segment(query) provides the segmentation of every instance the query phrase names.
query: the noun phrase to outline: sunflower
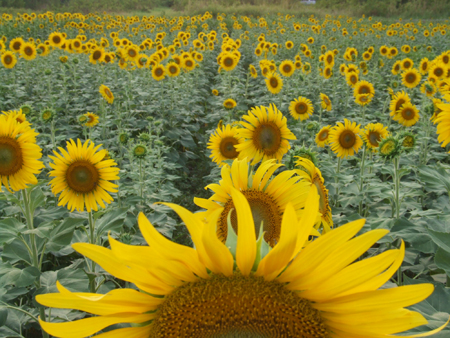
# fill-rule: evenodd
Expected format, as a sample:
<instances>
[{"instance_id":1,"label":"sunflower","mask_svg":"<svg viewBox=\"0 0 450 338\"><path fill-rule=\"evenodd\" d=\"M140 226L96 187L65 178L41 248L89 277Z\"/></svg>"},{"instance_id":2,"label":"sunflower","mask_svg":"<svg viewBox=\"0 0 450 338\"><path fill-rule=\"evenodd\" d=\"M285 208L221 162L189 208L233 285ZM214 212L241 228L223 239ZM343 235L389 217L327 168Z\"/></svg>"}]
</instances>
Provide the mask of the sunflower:
<instances>
[{"instance_id":1,"label":"sunflower","mask_svg":"<svg viewBox=\"0 0 450 338\"><path fill-rule=\"evenodd\" d=\"M435 105L436 105L434 117L433 122L438 124L437 126L438 142L441 143L441 147L445 147L450 141L450 104L446 103L442 103L442 101L435 100ZM436 111L437 110L440 112L436 113Z\"/></svg>"},{"instance_id":2,"label":"sunflower","mask_svg":"<svg viewBox=\"0 0 450 338\"><path fill-rule=\"evenodd\" d=\"M379 143L379 148L378 146L379 153L381 156L387 159L391 159L395 157L400 154L400 149L401 151L400 145L397 139L391 136L388 136Z\"/></svg>"},{"instance_id":3,"label":"sunflower","mask_svg":"<svg viewBox=\"0 0 450 338\"><path fill-rule=\"evenodd\" d=\"M329 138L331 127L332 126L328 125L323 127L322 128L316 135L315 140L315 141L318 147L325 147L329 142Z\"/></svg>"},{"instance_id":4,"label":"sunflower","mask_svg":"<svg viewBox=\"0 0 450 338\"><path fill-rule=\"evenodd\" d=\"M128 46L125 49L125 56L126 60L132 61L135 62L137 61L140 55L139 51L139 47L137 47L137 46L133 44Z\"/></svg>"},{"instance_id":5,"label":"sunflower","mask_svg":"<svg viewBox=\"0 0 450 338\"><path fill-rule=\"evenodd\" d=\"M385 128L381 123L369 123L364 129L360 131L360 134L365 143L367 148L371 149L373 152L377 152L380 141L384 139L390 135L388 131L386 126Z\"/></svg>"},{"instance_id":6,"label":"sunflower","mask_svg":"<svg viewBox=\"0 0 450 338\"><path fill-rule=\"evenodd\" d=\"M441 62L439 62L431 66L430 67L428 72L430 76L433 76L439 79L442 79L447 73L447 67Z\"/></svg>"},{"instance_id":7,"label":"sunflower","mask_svg":"<svg viewBox=\"0 0 450 338\"><path fill-rule=\"evenodd\" d=\"M299 120L303 121L307 119L313 114L314 108L312 102L308 99L304 97L300 97L297 99L293 99L295 100L290 102L289 111L292 117L296 120L301 119Z\"/></svg>"},{"instance_id":8,"label":"sunflower","mask_svg":"<svg viewBox=\"0 0 450 338\"><path fill-rule=\"evenodd\" d=\"M350 87L354 87L359 81L359 77L357 73L355 72L347 72L346 75L346 79L347 83Z\"/></svg>"},{"instance_id":9,"label":"sunflower","mask_svg":"<svg viewBox=\"0 0 450 338\"><path fill-rule=\"evenodd\" d=\"M331 129L329 138L332 151L336 153L337 156L341 158L345 158L349 156L353 156L360 149L363 144L363 142L359 135L360 131L360 125L356 125L356 122L352 122L344 118L344 123L338 122L336 126Z\"/></svg>"},{"instance_id":10,"label":"sunflower","mask_svg":"<svg viewBox=\"0 0 450 338\"><path fill-rule=\"evenodd\" d=\"M191 71L195 68L196 64L193 58L189 57L183 60L183 68L189 71Z\"/></svg>"},{"instance_id":11,"label":"sunflower","mask_svg":"<svg viewBox=\"0 0 450 338\"><path fill-rule=\"evenodd\" d=\"M113 160L103 160L108 150L98 150L101 145L95 146L93 142L88 139L84 144L78 139L76 144L73 140L67 141L67 151L60 147L61 154L54 151L55 156L48 156L55 162L49 164L53 170L48 175L54 177L50 182L52 192L56 195L60 193L58 206L64 206L67 204L72 213L76 209L81 213L85 208L89 212L98 210L98 203L105 209L105 203L111 203L113 199L108 192L116 192L117 185L109 181L118 180L119 168L114 167L117 163Z\"/></svg>"},{"instance_id":12,"label":"sunflower","mask_svg":"<svg viewBox=\"0 0 450 338\"><path fill-rule=\"evenodd\" d=\"M402 106L403 104L411 102L410 101L410 99L407 93L403 91L396 93L392 98L390 104L390 116L394 116L397 112Z\"/></svg>"},{"instance_id":13,"label":"sunflower","mask_svg":"<svg viewBox=\"0 0 450 338\"><path fill-rule=\"evenodd\" d=\"M10 51L6 51L5 53L1 54L0 60L4 67L10 69L14 68L17 62L17 59L14 53Z\"/></svg>"},{"instance_id":14,"label":"sunflower","mask_svg":"<svg viewBox=\"0 0 450 338\"><path fill-rule=\"evenodd\" d=\"M414 88L419 84L421 80L421 76L419 72L414 68L412 68L402 73L402 84L408 88Z\"/></svg>"},{"instance_id":15,"label":"sunflower","mask_svg":"<svg viewBox=\"0 0 450 338\"><path fill-rule=\"evenodd\" d=\"M323 73L324 74L322 74L325 79L330 79L333 74L332 67L330 66L328 66L324 68Z\"/></svg>"},{"instance_id":16,"label":"sunflower","mask_svg":"<svg viewBox=\"0 0 450 338\"><path fill-rule=\"evenodd\" d=\"M431 82L428 81L423 83L420 89L422 93L424 93L427 97L432 98L435 94L437 91L437 89L435 85Z\"/></svg>"},{"instance_id":17,"label":"sunflower","mask_svg":"<svg viewBox=\"0 0 450 338\"><path fill-rule=\"evenodd\" d=\"M32 60L36 58L37 54L37 52L35 47L33 44L26 42L24 42L21 46L20 53L23 58L27 60Z\"/></svg>"},{"instance_id":18,"label":"sunflower","mask_svg":"<svg viewBox=\"0 0 450 338\"><path fill-rule=\"evenodd\" d=\"M235 100L230 98L228 99L227 99L223 102L223 106L227 109L231 109L235 108L237 104Z\"/></svg>"},{"instance_id":19,"label":"sunflower","mask_svg":"<svg viewBox=\"0 0 450 338\"><path fill-rule=\"evenodd\" d=\"M371 102L371 98L369 94L357 94L355 98L355 103L361 106L365 106L369 104Z\"/></svg>"},{"instance_id":20,"label":"sunflower","mask_svg":"<svg viewBox=\"0 0 450 338\"><path fill-rule=\"evenodd\" d=\"M15 38L10 41L9 46L10 50L14 52L19 53L22 45L22 44L26 42L20 37L16 38Z\"/></svg>"},{"instance_id":21,"label":"sunflower","mask_svg":"<svg viewBox=\"0 0 450 338\"><path fill-rule=\"evenodd\" d=\"M88 112L87 113L82 115L86 117L86 120L84 124L84 126L91 128L99 123L99 116L95 114Z\"/></svg>"},{"instance_id":22,"label":"sunflower","mask_svg":"<svg viewBox=\"0 0 450 338\"><path fill-rule=\"evenodd\" d=\"M278 94L281 90L283 86L283 81L279 75L275 72L273 72L269 74L265 80L267 88L272 94Z\"/></svg>"},{"instance_id":23,"label":"sunflower","mask_svg":"<svg viewBox=\"0 0 450 338\"><path fill-rule=\"evenodd\" d=\"M395 62L393 66L391 71L393 75L398 75L400 73L401 67L401 61L399 60Z\"/></svg>"},{"instance_id":24,"label":"sunflower","mask_svg":"<svg viewBox=\"0 0 450 338\"><path fill-rule=\"evenodd\" d=\"M293 75L296 69L294 63L290 60L285 60L280 64L279 69L280 72L283 76L288 77L289 77Z\"/></svg>"},{"instance_id":25,"label":"sunflower","mask_svg":"<svg viewBox=\"0 0 450 338\"><path fill-rule=\"evenodd\" d=\"M419 110L413 105L409 102L405 103L401 107L394 116L393 119L397 121L401 124L407 127L411 126L415 124L416 124L419 119Z\"/></svg>"},{"instance_id":26,"label":"sunflower","mask_svg":"<svg viewBox=\"0 0 450 338\"><path fill-rule=\"evenodd\" d=\"M104 60L105 52L102 48L98 47L96 47L91 51L89 59L90 63L95 64L102 62Z\"/></svg>"},{"instance_id":27,"label":"sunflower","mask_svg":"<svg viewBox=\"0 0 450 338\"><path fill-rule=\"evenodd\" d=\"M434 290L433 284L419 284L380 289L402 264L406 248L402 242L399 249L391 249L366 259L357 259L390 230L378 229L356 236L365 224L365 220L357 220L335 229L306 245L317 216L319 203L316 189L313 185L306 201L306 216L299 220L291 204L287 206L281 220L283 225L278 244L272 250L258 244L253 228L254 220L251 207L244 195L235 189L230 189L240 235L230 234L230 243L224 244L217 237L214 230L220 212L213 213L205 225L198 216L177 205L168 204L183 220L191 235L195 249L174 243L159 233L141 212L138 219L140 229L149 246L134 246L121 243L109 236L110 249L87 243L79 243L72 245L76 251L93 260L107 272L137 287L115 289L105 294L73 293L57 282L58 293L36 295L36 301L45 306L85 311L95 316L70 322L54 323L40 321L42 328L52 336L77 338L89 336L113 324L131 323L131 327L116 327L105 335L117 337L195 337L258 336L297 337L386 337L428 323L422 315L406 308L427 298ZM428 333L441 331L445 325Z\"/></svg>"},{"instance_id":28,"label":"sunflower","mask_svg":"<svg viewBox=\"0 0 450 338\"><path fill-rule=\"evenodd\" d=\"M31 124L27 121L26 115L22 112L22 108L18 110L2 111L3 115L7 116L9 118L15 119L19 124L23 124L25 129L29 129L31 128Z\"/></svg>"},{"instance_id":29,"label":"sunflower","mask_svg":"<svg viewBox=\"0 0 450 338\"><path fill-rule=\"evenodd\" d=\"M235 55L229 52L228 52L221 54L220 65L224 70L229 71L233 70L237 65L239 60Z\"/></svg>"},{"instance_id":30,"label":"sunflower","mask_svg":"<svg viewBox=\"0 0 450 338\"><path fill-rule=\"evenodd\" d=\"M258 74L257 75L257 71L255 67L256 66L251 65L249 66L250 74L253 78L257 78Z\"/></svg>"},{"instance_id":31,"label":"sunflower","mask_svg":"<svg viewBox=\"0 0 450 338\"><path fill-rule=\"evenodd\" d=\"M110 104L113 104L114 98L114 96L110 89L106 86L102 84L99 89L99 91L104 99Z\"/></svg>"},{"instance_id":32,"label":"sunflower","mask_svg":"<svg viewBox=\"0 0 450 338\"><path fill-rule=\"evenodd\" d=\"M324 61L326 66L334 67L335 59L333 51L328 51L324 56Z\"/></svg>"},{"instance_id":33,"label":"sunflower","mask_svg":"<svg viewBox=\"0 0 450 338\"><path fill-rule=\"evenodd\" d=\"M311 185L315 185L316 188L319 194L319 216L316 221L315 228L318 229L323 228L323 234L329 232L333 226L333 223L331 209L329 205L328 191L324 184L324 180L319 169L315 166L313 162L306 158L302 157L296 157L298 158L295 164L300 169L296 169L296 172L300 177Z\"/></svg>"},{"instance_id":34,"label":"sunflower","mask_svg":"<svg viewBox=\"0 0 450 338\"><path fill-rule=\"evenodd\" d=\"M428 58L423 58L420 63L419 69L422 75L426 75L428 71L430 66L430 62L429 62Z\"/></svg>"},{"instance_id":35,"label":"sunflower","mask_svg":"<svg viewBox=\"0 0 450 338\"><path fill-rule=\"evenodd\" d=\"M219 91L216 89L212 89L212 93L214 96L218 96L219 95Z\"/></svg>"},{"instance_id":36,"label":"sunflower","mask_svg":"<svg viewBox=\"0 0 450 338\"><path fill-rule=\"evenodd\" d=\"M169 62L166 66L166 72L169 77L175 77L179 75L180 73L180 69L179 65L174 62Z\"/></svg>"},{"instance_id":37,"label":"sunflower","mask_svg":"<svg viewBox=\"0 0 450 338\"><path fill-rule=\"evenodd\" d=\"M375 93L375 92L373 84L372 84L367 81L363 80L357 82L354 87L354 94L355 98L359 95L363 95L367 94L370 98L371 99L374 97Z\"/></svg>"},{"instance_id":38,"label":"sunflower","mask_svg":"<svg viewBox=\"0 0 450 338\"><path fill-rule=\"evenodd\" d=\"M326 94L320 93L321 103L321 107L326 110L329 111L332 109L332 105L331 101L327 95Z\"/></svg>"},{"instance_id":39,"label":"sunflower","mask_svg":"<svg viewBox=\"0 0 450 338\"><path fill-rule=\"evenodd\" d=\"M221 172L222 180L217 184L211 184L206 187L214 191L214 195L208 199L194 198L195 203L206 210L204 217L208 218L215 212L221 212L216 225L217 236L222 242L226 242L228 231L228 221L229 216L234 230L239 232L236 220L236 212L231 210L235 208L232 197L232 190L236 189L243 193L250 205L254 218L254 230L257 237L262 223L265 241L272 247L279 241L280 232L282 227L281 218L283 212L290 201L297 216L301 216L309 189L309 183L305 181L292 169L273 176L274 171L283 165L276 164L274 160L265 161L254 173L251 169L246 159L241 161L235 160L231 166L223 166Z\"/></svg>"},{"instance_id":40,"label":"sunflower","mask_svg":"<svg viewBox=\"0 0 450 338\"><path fill-rule=\"evenodd\" d=\"M38 184L35 174L39 174L44 165L39 159L42 157L41 149L36 143L36 136L39 134L30 128L28 123L19 123L11 113L4 115L0 115L0 192L3 183L7 190L11 192L18 191L26 188L28 184Z\"/></svg>"},{"instance_id":41,"label":"sunflower","mask_svg":"<svg viewBox=\"0 0 450 338\"><path fill-rule=\"evenodd\" d=\"M409 70L409 69L413 68L414 62L410 58L406 58L402 60L401 61L401 69L405 71Z\"/></svg>"},{"instance_id":42,"label":"sunflower","mask_svg":"<svg viewBox=\"0 0 450 338\"><path fill-rule=\"evenodd\" d=\"M51 46L59 48L64 44L65 40L64 36L62 33L56 32L54 32L49 35L49 41Z\"/></svg>"},{"instance_id":43,"label":"sunflower","mask_svg":"<svg viewBox=\"0 0 450 338\"><path fill-rule=\"evenodd\" d=\"M224 165L223 161L228 160L234 159L238 157L238 153L235 147L235 145L245 142L238 134L238 128L229 125L225 125L217 128L215 132L211 136L207 148L211 149L211 153L210 157L212 158L213 162L217 163L220 167Z\"/></svg>"},{"instance_id":44,"label":"sunflower","mask_svg":"<svg viewBox=\"0 0 450 338\"><path fill-rule=\"evenodd\" d=\"M247 158L251 160L253 165L261 160L276 159L280 161L282 157L290 148L288 140L295 140L296 138L287 127L287 120L274 104L267 107L261 106L253 108L242 118L248 122L240 122L243 127L239 132L239 135L247 140L244 143L236 146L240 159Z\"/></svg>"},{"instance_id":45,"label":"sunflower","mask_svg":"<svg viewBox=\"0 0 450 338\"><path fill-rule=\"evenodd\" d=\"M288 40L287 42L286 40L285 47L288 49L292 49L294 47L294 43L292 41Z\"/></svg>"}]
</instances>

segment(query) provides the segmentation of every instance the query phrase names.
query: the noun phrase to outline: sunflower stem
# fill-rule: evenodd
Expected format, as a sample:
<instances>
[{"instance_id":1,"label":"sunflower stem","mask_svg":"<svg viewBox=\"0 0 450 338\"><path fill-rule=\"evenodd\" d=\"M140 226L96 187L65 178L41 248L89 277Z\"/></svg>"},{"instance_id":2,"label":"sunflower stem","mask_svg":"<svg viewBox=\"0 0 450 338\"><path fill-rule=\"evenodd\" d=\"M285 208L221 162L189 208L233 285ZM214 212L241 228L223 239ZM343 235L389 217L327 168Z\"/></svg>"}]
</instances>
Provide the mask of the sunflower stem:
<instances>
[{"instance_id":1,"label":"sunflower stem","mask_svg":"<svg viewBox=\"0 0 450 338\"><path fill-rule=\"evenodd\" d=\"M336 191L335 206L338 206L339 204L338 199L339 201L339 179L338 174L339 176L342 160L342 158L340 157L338 158L338 162L335 179L336 187Z\"/></svg>"},{"instance_id":2,"label":"sunflower stem","mask_svg":"<svg viewBox=\"0 0 450 338\"><path fill-rule=\"evenodd\" d=\"M96 244L95 231L95 221L91 210L88 213L89 228L90 232L89 240L90 244ZM89 284L91 293L96 293L95 277L91 278L90 279ZM91 261L91 265L90 269L92 274L96 273L95 272L95 267L96 265L94 261Z\"/></svg>"},{"instance_id":3,"label":"sunflower stem","mask_svg":"<svg viewBox=\"0 0 450 338\"><path fill-rule=\"evenodd\" d=\"M52 119L51 124L51 139L52 145L54 149L56 148L55 139L55 123L54 119Z\"/></svg>"},{"instance_id":4,"label":"sunflower stem","mask_svg":"<svg viewBox=\"0 0 450 338\"><path fill-rule=\"evenodd\" d=\"M142 200L143 198L143 177L142 162L142 158L139 158L139 174L140 190L140 196Z\"/></svg>"},{"instance_id":5,"label":"sunflower stem","mask_svg":"<svg viewBox=\"0 0 450 338\"><path fill-rule=\"evenodd\" d=\"M366 153L366 148L364 145L362 155L360 173L360 183L359 190L360 194L363 192L364 180L365 163ZM359 203L359 213L362 217L363 205L363 196L362 196Z\"/></svg>"},{"instance_id":6,"label":"sunflower stem","mask_svg":"<svg viewBox=\"0 0 450 338\"><path fill-rule=\"evenodd\" d=\"M27 228L30 230L34 230L34 225L33 220L34 222L33 216L34 210L31 209L30 201L31 195L31 190L23 189L22 192L24 207L23 209L27 224ZM32 263L35 268L41 271L41 267L39 257L39 253L37 248L35 235L32 232L30 235L31 249ZM46 321L45 309L41 305L39 308L40 316L41 320ZM36 289L39 289L41 285L39 277L35 282ZM50 336L46 332L42 330L42 334L44 338L48 338ZM34 317L35 321L37 319Z\"/></svg>"},{"instance_id":7,"label":"sunflower stem","mask_svg":"<svg viewBox=\"0 0 450 338\"><path fill-rule=\"evenodd\" d=\"M395 207L395 211L396 219L400 218L399 217L400 209L400 187L399 168L399 164L400 160L399 157L395 157L394 160L394 189Z\"/></svg>"}]
</instances>

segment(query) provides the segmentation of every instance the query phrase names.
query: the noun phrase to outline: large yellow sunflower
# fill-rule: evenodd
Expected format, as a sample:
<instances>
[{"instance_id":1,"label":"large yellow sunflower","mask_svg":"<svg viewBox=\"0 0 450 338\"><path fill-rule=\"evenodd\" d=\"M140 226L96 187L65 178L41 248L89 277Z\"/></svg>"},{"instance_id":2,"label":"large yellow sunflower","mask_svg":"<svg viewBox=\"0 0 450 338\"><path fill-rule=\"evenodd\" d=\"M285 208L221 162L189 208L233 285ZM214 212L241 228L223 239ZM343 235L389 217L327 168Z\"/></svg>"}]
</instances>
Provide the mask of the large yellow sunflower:
<instances>
[{"instance_id":1,"label":"large yellow sunflower","mask_svg":"<svg viewBox=\"0 0 450 338\"><path fill-rule=\"evenodd\" d=\"M254 226L257 237L262 223L265 241L273 247L279 240L280 232L282 226L281 217L288 203L291 202L298 217L301 215L309 189L309 184L305 181L292 170L285 171L277 175L272 175L282 164L276 164L275 160L265 161L254 173L245 159L241 161L235 160L231 166L223 166L221 172L222 180L217 184L211 184L206 187L213 191L214 195L207 199L195 198L194 202L199 206L206 209L205 215L206 219L213 213L220 209L220 214L217 224L217 234L219 239L224 242L227 238L228 228L227 221L229 217L234 230L238 229L236 215L231 193L232 189L237 189L242 192L250 204L255 222Z\"/></svg>"},{"instance_id":2,"label":"large yellow sunflower","mask_svg":"<svg viewBox=\"0 0 450 338\"><path fill-rule=\"evenodd\" d=\"M420 82L422 77L419 72L419 71L414 68L412 68L402 73L402 82L405 87L410 88L415 88Z\"/></svg>"},{"instance_id":3,"label":"large yellow sunflower","mask_svg":"<svg viewBox=\"0 0 450 338\"><path fill-rule=\"evenodd\" d=\"M17 61L17 59L14 53L10 51L6 51L5 53L1 54L0 58L1 62L5 68L12 69L16 65Z\"/></svg>"},{"instance_id":4,"label":"large yellow sunflower","mask_svg":"<svg viewBox=\"0 0 450 338\"><path fill-rule=\"evenodd\" d=\"M32 60L36 58L37 54L36 47L32 44L28 42L26 42L21 45L20 53L23 58L27 60Z\"/></svg>"},{"instance_id":5,"label":"large yellow sunflower","mask_svg":"<svg viewBox=\"0 0 450 338\"><path fill-rule=\"evenodd\" d=\"M239 154L239 159L248 158L254 164L262 160L275 159L281 161L282 157L290 148L289 140L296 140L295 135L287 128L287 120L274 104L267 107L261 106L252 108L243 118L246 122L241 122L242 127L239 132L239 136L246 138L245 142L235 146Z\"/></svg>"},{"instance_id":6,"label":"large yellow sunflower","mask_svg":"<svg viewBox=\"0 0 450 338\"><path fill-rule=\"evenodd\" d=\"M99 88L99 91L104 99L110 104L113 104L114 100L114 96L110 89L106 86L102 84Z\"/></svg>"},{"instance_id":7,"label":"large yellow sunflower","mask_svg":"<svg viewBox=\"0 0 450 338\"><path fill-rule=\"evenodd\" d=\"M394 116L393 119L397 121L401 124L408 127L413 125L416 124L419 119L419 111L416 107L416 106L409 102L404 104L401 107Z\"/></svg>"},{"instance_id":8,"label":"large yellow sunflower","mask_svg":"<svg viewBox=\"0 0 450 338\"><path fill-rule=\"evenodd\" d=\"M357 82L354 87L354 94L355 98L359 95L369 95L370 98L373 98L375 94L375 92L373 84L372 84L367 81L363 80Z\"/></svg>"},{"instance_id":9,"label":"large yellow sunflower","mask_svg":"<svg viewBox=\"0 0 450 338\"><path fill-rule=\"evenodd\" d=\"M369 123L360 133L360 134L366 145L370 149L374 152L377 152L380 141L390 135L388 131L386 126L385 128L381 123Z\"/></svg>"},{"instance_id":10,"label":"large yellow sunflower","mask_svg":"<svg viewBox=\"0 0 450 338\"><path fill-rule=\"evenodd\" d=\"M314 108L312 102L308 99L304 97L300 97L297 99L293 99L295 100L291 102L289 106L289 111L292 117L296 120L301 119L299 120L303 121L307 119L313 114Z\"/></svg>"},{"instance_id":11,"label":"large yellow sunflower","mask_svg":"<svg viewBox=\"0 0 450 338\"><path fill-rule=\"evenodd\" d=\"M279 75L276 73L274 72L269 74L265 80L267 88L272 94L278 94L281 90L283 86L283 81Z\"/></svg>"},{"instance_id":12,"label":"large yellow sunflower","mask_svg":"<svg viewBox=\"0 0 450 338\"><path fill-rule=\"evenodd\" d=\"M434 115L433 114L434 118L433 122L438 124L437 127L438 141L442 147L446 147L447 144L450 143L450 104L441 102L436 103L436 107L439 112L438 114Z\"/></svg>"},{"instance_id":13,"label":"large yellow sunflower","mask_svg":"<svg viewBox=\"0 0 450 338\"><path fill-rule=\"evenodd\" d=\"M166 71L165 67L161 64L157 63L159 64L155 65L152 69L152 77L157 81L159 81L165 78Z\"/></svg>"},{"instance_id":14,"label":"large yellow sunflower","mask_svg":"<svg viewBox=\"0 0 450 338\"><path fill-rule=\"evenodd\" d=\"M61 33L58 32L54 32L49 35L49 39L50 45L54 47L60 47L64 44L65 40L64 35Z\"/></svg>"},{"instance_id":15,"label":"large yellow sunflower","mask_svg":"<svg viewBox=\"0 0 450 338\"><path fill-rule=\"evenodd\" d=\"M294 63L290 60L285 60L280 64L279 69L280 72L283 76L288 77L289 77L293 75L296 69Z\"/></svg>"},{"instance_id":16,"label":"large yellow sunflower","mask_svg":"<svg viewBox=\"0 0 450 338\"><path fill-rule=\"evenodd\" d=\"M245 142L238 134L238 127L233 127L230 125L226 125L218 128L216 130L211 136L209 140L208 147L212 152L210 156L214 162L220 166L224 165L223 161L228 160L234 159L238 157L238 152L235 147L235 145Z\"/></svg>"},{"instance_id":17,"label":"large yellow sunflower","mask_svg":"<svg viewBox=\"0 0 450 338\"><path fill-rule=\"evenodd\" d=\"M363 144L363 142L359 135L360 129L360 125L357 125L356 122L352 122L346 119L345 118L344 123L338 122L336 126L331 129L330 134L330 140L329 142L333 151L337 156L341 158L345 158L349 156L353 156L360 149Z\"/></svg>"},{"instance_id":18,"label":"large yellow sunflower","mask_svg":"<svg viewBox=\"0 0 450 338\"><path fill-rule=\"evenodd\" d=\"M391 102L390 103L390 116L394 116L397 112L402 106L403 104L411 102L410 101L410 99L407 93L403 91L396 93L392 98Z\"/></svg>"},{"instance_id":19,"label":"large yellow sunflower","mask_svg":"<svg viewBox=\"0 0 450 338\"><path fill-rule=\"evenodd\" d=\"M42 157L41 149L36 143L36 137L38 134L34 130L30 129L29 124L24 123L20 123L15 119L13 115L0 115L0 191L3 184L9 192L22 190L26 188L28 184L38 184L35 174L39 174L44 165L39 159Z\"/></svg>"},{"instance_id":20,"label":"large yellow sunflower","mask_svg":"<svg viewBox=\"0 0 450 338\"><path fill-rule=\"evenodd\" d=\"M80 212L84 211L85 207L88 212L98 210L98 203L105 209L105 203L111 203L113 199L108 192L116 192L117 185L109 181L118 180L119 168L115 167L116 163L113 159L104 160L107 150L98 150L101 145L95 146L93 142L88 139L84 144L78 139L76 144L73 140L67 141L67 151L59 146L60 153L54 151L55 156L48 156L55 162L49 164L52 169L49 174L53 178L50 183L54 195L61 193L59 197L59 206L67 206L72 212L76 209Z\"/></svg>"},{"instance_id":21,"label":"large yellow sunflower","mask_svg":"<svg viewBox=\"0 0 450 338\"><path fill-rule=\"evenodd\" d=\"M177 205L169 204L183 220L189 231L196 249L174 243L159 233L141 212L138 221L140 229L149 246L134 246L121 243L109 236L110 249L87 243L73 244L75 250L96 262L110 274L133 284L138 288L119 288L104 294L74 293L57 283L59 293L36 296L36 300L44 306L79 310L91 313L91 317L64 323L40 322L43 330L56 337L76 338L87 337L114 324L131 323L129 327L118 327L97 337L122 337L145 338L168 337L192 337L201 338L249 336L339 338L370 337L385 338L427 323L423 315L405 308L426 299L433 291L433 284L419 284L380 289L400 267L405 253L403 241L399 249L392 249L365 259L357 259L389 231L380 228L356 237L364 224L364 220L354 221L331 231L305 246L317 216L318 198L314 185L307 199L305 217L298 219L292 206L288 205L282 217L283 226L278 244L272 249L258 244L253 226L254 222L251 208L244 195L233 188L231 192L240 234L230 234L231 242L224 245L215 235L215 226L221 212L214 212L205 225L200 217ZM432 334L441 331L441 327L428 333Z\"/></svg>"},{"instance_id":22,"label":"large yellow sunflower","mask_svg":"<svg viewBox=\"0 0 450 338\"><path fill-rule=\"evenodd\" d=\"M305 181L310 185L315 185L319 194L319 213L316 221L315 228L318 229L322 228L322 234L330 231L333 226L333 223L331 209L329 205L328 192L324 184L324 180L319 169L315 166L313 162L306 158L302 157L297 157L296 165L300 169L296 169L296 173Z\"/></svg>"}]
</instances>

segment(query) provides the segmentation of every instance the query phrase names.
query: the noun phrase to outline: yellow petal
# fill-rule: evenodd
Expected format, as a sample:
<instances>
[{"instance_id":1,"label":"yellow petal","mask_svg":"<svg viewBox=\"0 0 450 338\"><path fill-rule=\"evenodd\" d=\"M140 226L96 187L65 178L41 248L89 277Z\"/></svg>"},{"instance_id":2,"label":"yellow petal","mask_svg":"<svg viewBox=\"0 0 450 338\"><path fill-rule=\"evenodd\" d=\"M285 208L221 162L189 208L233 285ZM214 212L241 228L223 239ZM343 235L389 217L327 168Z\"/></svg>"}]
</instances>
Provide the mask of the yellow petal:
<instances>
[{"instance_id":1,"label":"yellow petal","mask_svg":"<svg viewBox=\"0 0 450 338\"><path fill-rule=\"evenodd\" d=\"M256 238L252 213L248 202L244 195L234 188L231 188L231 194L236 211L238 222L238 235L236 253L236 263L242 275L248 276L254 264L256 256Z\"/></svg>"},{"instance_id":2,"label":"yellow petal","mask_svg":"<svg viewBox=\"0 0 450 338\"><path fill-rule=\"evenodd\" d=\"M108 332L100 334L101 335L96 335L95 338L124 338L122 337L131 338L146 338L150 337L151 325L145 325L147 326L137 327L133 327L123 328L112 330Z\"/></svg>"},{"instance_id":3,"label":"yellow petal","mask_svg":"<svg viewBox=\"0 0 450 338\"><path fill-rule=\"evenodd\" d=\"M121 313L120 315L108 316L102 316L83 319L70 322L60 323L50 323L39 320L41 327L48 333L56 337L67 338L81 338L89 336L111 325L121 323L142 323L151 320L154 316L154 314L141 314L137 315L134 313Z\"/></svg>"}]
</instances>

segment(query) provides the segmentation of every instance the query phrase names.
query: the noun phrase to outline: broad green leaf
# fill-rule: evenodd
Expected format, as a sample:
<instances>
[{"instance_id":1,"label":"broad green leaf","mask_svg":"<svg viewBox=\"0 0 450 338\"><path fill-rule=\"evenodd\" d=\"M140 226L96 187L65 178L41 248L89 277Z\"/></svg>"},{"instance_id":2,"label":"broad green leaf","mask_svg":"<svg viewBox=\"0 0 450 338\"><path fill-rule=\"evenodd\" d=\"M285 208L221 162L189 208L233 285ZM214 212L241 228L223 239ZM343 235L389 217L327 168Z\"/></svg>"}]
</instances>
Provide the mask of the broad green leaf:
<instances>
[{"instance_id":1,"label":"broad green leaf","mask_svg":"<svg viewBox=\"0 0 450 338\"><path fill-rule=\"evenodd\" d=\"M56 252L65 246L69 245L71 241L75 227L80 225L86 220L74 218L66 218L50 232L49 237L48 235L49 240L46 245L46 252Z\"/></svg>"},{"instance_id":2,"label":"broad green leaf","mask_svg":"<svg viewBox=\"0 0 450 338\"><path fill-rule=\"evenodd\" d=\"M433 241L441 248L449 253L450 253L450 233L439 232L428 229L428 233L429 233Z\"/></svg>"},{"instance_id":3,"label":"broad green leaf","mask_svg":"<svg viewBox=\"0 0 450 338\"><path fill-rule=\"evenodd\" d=\"M15 218L8 218L0 220L0 244L5 243L10 243L16 238L18 234L26 229L26 225L20 222Z\"/></svg>"}]
</instances>

